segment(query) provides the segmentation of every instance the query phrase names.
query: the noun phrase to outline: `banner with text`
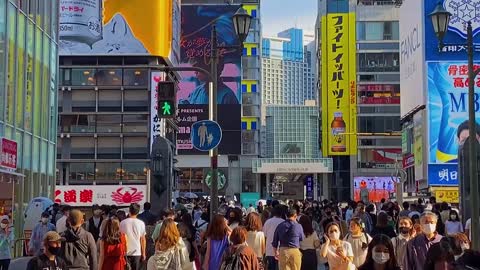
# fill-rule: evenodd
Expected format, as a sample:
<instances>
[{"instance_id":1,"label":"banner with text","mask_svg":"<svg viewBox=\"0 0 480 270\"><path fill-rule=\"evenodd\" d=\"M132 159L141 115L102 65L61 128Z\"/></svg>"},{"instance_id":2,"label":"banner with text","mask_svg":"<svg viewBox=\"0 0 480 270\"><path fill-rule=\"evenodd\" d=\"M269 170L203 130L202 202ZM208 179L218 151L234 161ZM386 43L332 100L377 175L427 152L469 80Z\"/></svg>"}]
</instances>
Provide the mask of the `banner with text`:
<instances>
[{"instance_id":1,"label":"banner with text","mask_svg":"<svg viewBox=\"0 0 480 270\"><path fill-rule=\"evenodd\" d=\"M341 155L353 155L357 153L356 122L357 115L356 110L357 97L356 92L356 46L355 13L330 13L322 17L322 109L322 123L323 127L322 140L323 141L322 150L324 156Z\"/></svg>"},{"instance_id":2,"label":"banner with text","mask_svg":"<svg viewBox=\"0 0 480 270\"><path fill-rule=\"evenodd\" d=\"M104 205L102 204L111 205L129 205L132 203L137 203L141 205L147 201L146 185L57 185L55 191L55 195L54 202L61 204L67 204L71 206L87 206L91 207L93 204Z\"/></svg>"}]
</instances>

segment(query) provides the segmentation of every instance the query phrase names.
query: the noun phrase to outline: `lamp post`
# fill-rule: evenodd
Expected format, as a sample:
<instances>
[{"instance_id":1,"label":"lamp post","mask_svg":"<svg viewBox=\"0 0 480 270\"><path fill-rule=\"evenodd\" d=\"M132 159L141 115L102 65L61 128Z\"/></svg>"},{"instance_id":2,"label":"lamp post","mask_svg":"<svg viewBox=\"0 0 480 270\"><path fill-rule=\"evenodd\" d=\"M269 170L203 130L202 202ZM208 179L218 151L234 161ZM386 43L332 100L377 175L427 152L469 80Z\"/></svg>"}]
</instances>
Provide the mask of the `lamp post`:
<instances>
[{"instance_id":1,"label":"lamp post","mask_svg":"<svg viewBox=\"0 0 480 270\"><path fill-rule=\"evenodd\" d=\"M470 180L470 200L472 209L471 220L471 239L473 243L473 250L479 250L480 248L479 215L479 206L477 174L477 162L476 158L477 148L476 150L477 143L475 139L476 137L476 126L474 104L474 95L475 77L480 73L480 69L474 70L473 59L473 35L471 22L469 21L467 25L467 40L468 70L468 112L469 110L468 119L469 133L468 146L469 150L468 163L468 168ZM435 33L439 41L439 48L443 48L443 40L444 36L447 31L451 15L448 11L446 11L441 3L439 3L430 15Z\"/></svg>"},{"instance_id":2,"label":"lamp post","mask_svg":"<svg viewBox=\"0 0 480 270\"><path fill-rule=\"evenodd\" d=\"M217 98L218 76L219 49L232 48L241 48L243 42L246 38L250 29L250 26L252 17L241 7L240 7L232 18L235 31L239 39L240 44L236 46L218 46L217 36L217 32L215 24L212 25L211 38L211 70L212 80L209 86L209 120L217 121ZM210 191L210 219L213 220L213 216L218 213L218 148L216 147L210 151L209 154L211 161L211 171L212 175Z\"/></svg>"}]
</instances>

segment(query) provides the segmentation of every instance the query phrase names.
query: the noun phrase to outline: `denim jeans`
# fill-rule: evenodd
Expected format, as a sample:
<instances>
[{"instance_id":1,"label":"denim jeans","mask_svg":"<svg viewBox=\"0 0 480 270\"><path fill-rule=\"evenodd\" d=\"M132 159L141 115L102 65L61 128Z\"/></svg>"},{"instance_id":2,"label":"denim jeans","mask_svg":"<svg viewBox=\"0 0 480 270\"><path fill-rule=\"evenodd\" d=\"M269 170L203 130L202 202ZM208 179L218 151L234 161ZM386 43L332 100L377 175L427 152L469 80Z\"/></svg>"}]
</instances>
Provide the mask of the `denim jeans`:
<instances>
[{"instance_id":1,"label":"denim jeans","mask_svg":"<svg viewBox=\"0 0 480 270\"><path fill-rule=\"evenodd\" d=\"M278 270L278 262L275 258L274 256L268 256L266 257L267 261L267 268L265 269L270 270Z\"/></svg>"}]
</instances>

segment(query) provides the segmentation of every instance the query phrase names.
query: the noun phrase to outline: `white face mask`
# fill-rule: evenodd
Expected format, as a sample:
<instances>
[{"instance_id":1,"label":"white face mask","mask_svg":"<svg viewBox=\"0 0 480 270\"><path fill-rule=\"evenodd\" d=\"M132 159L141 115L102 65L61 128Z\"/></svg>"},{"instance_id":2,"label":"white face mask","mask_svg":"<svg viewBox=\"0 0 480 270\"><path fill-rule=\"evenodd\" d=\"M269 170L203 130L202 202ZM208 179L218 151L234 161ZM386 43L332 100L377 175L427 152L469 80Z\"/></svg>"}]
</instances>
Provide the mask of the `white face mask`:
<instances>
[{"instance_id":1,"label":"white face mask","mask_svg":"<svg viewBox=\"0 0 480 270\"><path fill-rule=\"evenodd\" d=\"M388 262L390 258L389 253L386 253L373 251L372 256L373 260L378 264L382 264L382 265Z\"/></svg>"},{"instance_id":2,"label":"white face mask","mask_svg":"<svg viewBox=\"0 0 480 270\"><path fill-rule=\"evenodd\" d=\"M436 224L423 224L422 227L422 231L426 234L430 234L435 232L436 230Z\"/></svg>"},{"instance_id":3,"label":"white face mask","mask_svg":"<svg viewBox=\"0 0 480 270\"><path fill-rule=\"evenodd\" d=\"M7 228L8 224L2 223L0 223L0 227L3 229Z\"/></svg>"},{"instance_id":4,"label":"white face mask","mask_svg":"<svg viewBox=\"0 0 480 270\"><path fill-rule=\"evenodd\" d=\"M332 232L334 233L330 233L329 236L330 240L339 240L340 238L340 233L338 232Z\"/></svg>"},{"instance_id":5,"label":"white face mask","mask_svg":"<svg viewBox=\"0 0 480 270\"><path fill-rule=\"evenodd\" d=\"M43 217L42 219L41 217L41 222L45 224L48 222L48 218Z\"/></svg>"}]
</instances>

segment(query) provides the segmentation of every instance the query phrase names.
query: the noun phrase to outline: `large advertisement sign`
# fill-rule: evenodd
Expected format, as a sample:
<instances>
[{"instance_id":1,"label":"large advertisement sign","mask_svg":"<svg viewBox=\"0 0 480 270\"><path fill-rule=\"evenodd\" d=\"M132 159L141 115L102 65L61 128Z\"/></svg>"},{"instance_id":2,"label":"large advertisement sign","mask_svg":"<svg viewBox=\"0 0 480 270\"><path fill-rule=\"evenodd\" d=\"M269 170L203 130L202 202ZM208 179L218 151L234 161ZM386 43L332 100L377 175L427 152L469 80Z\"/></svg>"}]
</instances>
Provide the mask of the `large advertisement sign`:
<instances>
[{"instance_id":1,"label":"large advertisement sign","mask_svg":"<svg viewBox=\"0 0 480 270\"><path fill-rule=\"evenodd\" d=\"M212 26L215 25L217 32L218 46L231 46L238 45L239 41L233 26L232 16L238 9L240 5L182 5L182 12L181 61L181 66L194 66L210 71L211 42L211 34ZM222 141L218 148L220 154L241 154L241 52L240 48L219 49L217 101L217 121L223 130ZM181 72L182 79L179 84L179 89L177 93L178 105L178 121L179 131L177 139L178 154L202 154L202 152L195 150L191 142L191 126L194 122L208 119L208 105L209 101L208 88L208 79L206 75L199 72Z\"/></svg>"},{"instance_id":2,"label":"large advertisement sign","mask_svg":"<svg viewBox=\"0 0 480 270\"><path fill-rule=\"evenodd\" d=\"M428 62L428 88L429 132L429 182L433 185L437 184L444 185L448 182L454 181L454 185L458 184L457 174L458 152L458 146L468 135L468 68L466 62ZM480 80L475 80L476 90L475 95L480 94L478 88L480 85ZM480 114L477 109L475 118L479 119ZM476 100L475 108L478 109L479 105ZM442 181L447 179L447 175L449 181Z\"/></svg>"},{"instance_id":3,"label":"large advertisement sign","mask_svg":"<svg viewBox=\"0 0 480 270\"><path fill-rule=\"evenodd\" d=\"M400 21L399 25L400 37L400 67L401 89L401 116L405 115L417 106L424 104L424 87L425 69L424 65L425 57L423 22L424 17L422 1L404 1L400 9Z\"/></svg>"},{"instance_id":4,"label":"large advertisement sign","mask_svg":"<svg viewBox=\"0 0 480 270\"><path fill-rule=\"evenodd\" d=\"M14 170L17 168L17 161L18 157L17 150L17 144L15 141L9 140L5 138L0 138L0 166L6 168Z\"/></svg>"},{"instance_id":5,"label":"large advertisement sign","mask_svg":"<svg viewBox=\"0 0 480 270\"><path fill-rule=\"evenodd\" d=\"M459 203L460 195L459 188L457 187L437 187L431 189L432 193L436 198L438 203L445 202L450 203L454 203L458 204Z\"/></svg>"},{"instance_id":6,"label":"large advertisement sign","mask_svg":"<svg viewBox=\"0 0 480 270\"><path fill-rule=\"evenodd\" d=\"M394 193L396 189L395 190L396 183L398 179L391 177L365 177L359 176L354 178L354 200L357 201L363 200L365 202L380 202L382 198L388 199L391 193Z\"/></svg>"},{"instance_id":7,"label":"large advertisement sign","mask_svg":"<svg viewBox=\"0 0 480 270\"><path fill-rule=\"evenodd\" d=\"M57 185L55 191L55 195L54 202L61 204L67 204L71 206L81 207L86 206L90 207L94 204L103 205L117 205L122 206L129 205L132 203L137 203L141 205L147 201L146 185Z\"/></svg>"},{"instance_id":8,"label":"large advertisement sign","mask_svg":"<svg viewBox=\"0 0 480 270\"><path fill-rule=\"evenodd\" d=\"M425 26L425 43L426 61L433 61L445 60L450 61L464 61L466 58L466 36L467 22L471 20L474 37L474 43L480 43L480 35L477 34L480 32L480 16L478 16L478 11L480 8L480 0L441 0L445 9L451 13L452 15L447 32L445 33L444 40L445 45L440 52L438 48L438 41L435 35L431 19L428 15L432 12L439 1L425 0L424 16ZM406 5L409 2L417 2L415 1L404 1Z\"/></svg>"},{"instance_id":9,"label":"large advertisement sign","mask_svg":"<svg viewBox=\"0 0 480 270\"><path fill-rule=\"evenodd\" d=\"M356 58L355 13L332 13L322 17L322 105L323 109L322 114L322 120L323 130L322 137L323 143L322 150L324 156L343 155L355 155L357 150L356 125L356 105L357 99L356 90Z\"/></svg>"},{"instance_id":10,"label":"large advertisement sign","mask_svg":"<svg viewBox=\"0 0 480 270\"><path fill-rule=\"evenodd\" d=\"M121 0L60 0L59 11L59 55L66 55L151 55L162 56L171 60L172 64L176 64L179 56L180 16L180 5L179 0L153 0L145 1L131 0L127 1Z\"/></svg>"}]
</instances>

